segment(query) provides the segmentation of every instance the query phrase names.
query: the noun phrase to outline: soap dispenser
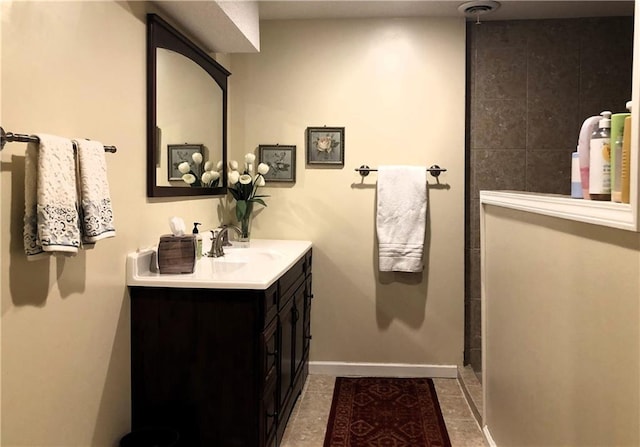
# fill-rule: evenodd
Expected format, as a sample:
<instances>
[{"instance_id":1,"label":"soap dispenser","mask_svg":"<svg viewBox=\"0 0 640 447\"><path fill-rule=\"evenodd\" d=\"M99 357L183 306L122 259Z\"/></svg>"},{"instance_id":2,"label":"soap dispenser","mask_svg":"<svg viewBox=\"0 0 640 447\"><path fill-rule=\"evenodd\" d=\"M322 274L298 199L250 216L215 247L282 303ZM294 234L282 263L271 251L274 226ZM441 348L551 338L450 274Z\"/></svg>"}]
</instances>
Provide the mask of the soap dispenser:
<instances>
[{"instance_id":1,"label":"soap dispenser","mask_svg":"<svg viewBox=\"0 0 640 447\"><path fill-rule=\"evenodd\" d=\"M197 260L201 259L203 251L203 241L202 237L199 233L197 226L202 224L198 222L194 222L194 226L192 232L195 237L196 241L196 258Z\"/></svg>"},{"instance_id":2,"label":"soap dispenser","mask_svg":"<svg viewBox=\"0 0 640 447\"><path fill-rule=\"evenodd\" d=\"M590 142L589 173L589 193L592 200L611 200L611 143L610 139L611 111L605 111L600 114L603 117L599 120L598 129L593 132Z\"/></svg>"}]
</instances>

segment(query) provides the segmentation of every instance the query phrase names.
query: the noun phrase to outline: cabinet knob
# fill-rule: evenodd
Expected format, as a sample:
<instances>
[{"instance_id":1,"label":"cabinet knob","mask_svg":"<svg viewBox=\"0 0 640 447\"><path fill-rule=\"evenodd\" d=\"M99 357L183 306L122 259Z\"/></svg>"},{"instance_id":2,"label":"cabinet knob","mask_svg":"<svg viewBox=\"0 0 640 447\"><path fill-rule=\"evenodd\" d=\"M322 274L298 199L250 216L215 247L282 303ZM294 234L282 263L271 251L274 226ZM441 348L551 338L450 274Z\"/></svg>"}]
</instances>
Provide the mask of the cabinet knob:
<instances>
[{"instance_id":1,"label":"cabinet knob","mask_svg":"<svg viewBox=\"0 0 640 447\"><path fill-rule=\"evenodd\" d=\"M266 415L267 417L272 418L276 418L278 414L277 412L272 413L268 413L267 411Z\"/></svg>"},{"instance_id":2,"label":"cabinet knob","mask_svg":"<svg viewBox=\"0 0 640 447\"><path fill-rule=\"evenodd\" d=\"M307 335L306 334L305 339L310 340L312 339L312 335Z\"/></svg>"},{"instance_id":3,"label":"cabinet knob","mask_svg":"<svg viewBox=\"0 0 640 447\"><path fill-rule=\"evenodd\" d=\"M267 351L266 355L267 354L269 356L277 356L278 354L278 350L275 350L272 352Z\"/></svg>"}]
</instances>

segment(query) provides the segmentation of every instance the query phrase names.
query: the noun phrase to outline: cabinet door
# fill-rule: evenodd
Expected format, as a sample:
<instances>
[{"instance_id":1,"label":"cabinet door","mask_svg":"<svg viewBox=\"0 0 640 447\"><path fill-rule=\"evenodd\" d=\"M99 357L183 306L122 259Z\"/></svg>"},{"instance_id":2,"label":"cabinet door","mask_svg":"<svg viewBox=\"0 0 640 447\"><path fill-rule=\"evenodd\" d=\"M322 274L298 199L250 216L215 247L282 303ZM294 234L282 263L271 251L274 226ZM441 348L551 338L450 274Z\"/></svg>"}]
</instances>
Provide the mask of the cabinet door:
<instances>
[{"instance_id":1,"label":"cabinet door","mask_svg":"<svg viewBox=\"0 0 640 447\"><path fill-rule=\"evenodd\" d=\"M306 279L305 287L304 302L303 330L304 346L304 356L308 355L310 344L311 339L312 339L310 326L311 322L310 314L311 312L311 302L313 298L312 287L312 277L310 273Z\"/></svg>"},{"instance_id":2,"label":"cabinet door","mask_svg":"<svg viewBox=\"0 0 640 447\"><path fill-rule=\"evenodd\" d=\"M290 299L281 310L279 319L280 331L280 347L279 351L280 355L280 410L284 407L292 389L294 375L293 371L294 329L295 322L294 315L294 300Z\"/></svg>"},{"instance_id":3,"label":"cabinet door","mask_svg":"<svg viewBox=\"0 0 640 447\"><path fill-rule=\"evenodd\" d=\"M305 288L303 283L298 289L295 294L294 299L293 321L294 327L294 357L293 361L294 369L294 374L297 374L300 369L304 357L305 349L304 316Z\"/></svg>"}]
</instances>

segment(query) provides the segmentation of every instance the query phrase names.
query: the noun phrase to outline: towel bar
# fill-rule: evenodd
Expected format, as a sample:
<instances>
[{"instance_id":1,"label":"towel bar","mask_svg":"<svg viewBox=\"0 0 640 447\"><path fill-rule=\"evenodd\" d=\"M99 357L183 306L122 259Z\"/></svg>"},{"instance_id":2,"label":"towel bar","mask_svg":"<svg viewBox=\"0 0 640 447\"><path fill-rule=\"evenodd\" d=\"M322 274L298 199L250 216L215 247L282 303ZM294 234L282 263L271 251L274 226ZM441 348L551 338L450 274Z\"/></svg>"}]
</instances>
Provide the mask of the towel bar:
<instances>
[{"instance_id":1,"label":"towel bar","mask_svg":"<svg viewBox=\"0 0 640 447\"><path fill-rule=\"evenodd\" d=\"M448 169L441 168L437 165L433 165L426 169L433 177L438 178L442 172L446 172ZM374 171L378 171L378 169L372 168L366 165L362 165L354 170L359 173L363 177L368 176L370 172Z\"/></svg>"},{"instance_id":2,"label":"towel bar","mask_svg":"<svg viewBox=\"0 0 640 447\"><path fill-rule=\"evenodd\" d=\"M18 134L10 132L6 132L1 126L0 129L0 151L2 150L7 142L40 142L37 136L22 134ZM105 144L104 148L105 152L114 153L118 150L115 146L106 146ZM75 142L74 144L74 149L76 149Z\"/></svg>"}]
</instances>

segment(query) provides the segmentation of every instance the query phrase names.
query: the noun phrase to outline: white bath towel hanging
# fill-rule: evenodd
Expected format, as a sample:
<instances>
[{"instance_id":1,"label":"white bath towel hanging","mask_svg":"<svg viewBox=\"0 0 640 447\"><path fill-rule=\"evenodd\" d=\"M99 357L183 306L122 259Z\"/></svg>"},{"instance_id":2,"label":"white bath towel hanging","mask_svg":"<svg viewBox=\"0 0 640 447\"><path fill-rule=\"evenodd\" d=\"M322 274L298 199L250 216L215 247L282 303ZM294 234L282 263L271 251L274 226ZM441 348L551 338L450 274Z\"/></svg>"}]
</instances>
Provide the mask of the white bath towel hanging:
<instances>
[{"instance_id":1,"label":"white bath towel hanging","mask_svg":"<svg viewBox=\"0 0 640 447\"><path fill-rule=\"evenodd\" d=\"M379 271L384 272L420 272L424 269L423 256L427 203L427 180L426 167L404 166L380 166L378 170L377 195L377 218L376 225L378 240L379 262Z\"/></svg>"},{"instance_id":2,"label":"white bath towel hanging","mask_svg":"<svg viewBox=\"0 0 640 447\"><path fill-rule=\"evenodd\" d=\"M113 221L113 214L108 182L104 146L101 142L82 139L75 140L78 149L79 171L80 206L82 240L84 244L92 244L102 239L116 236Z\"/></svg>"},{"instance_id":3,"label":"white bath towel hanging","mask_svg":"<svg viewBox=\"0 0 640 447\"><path fill-rule=\"evenodd\" d=\"M25 203L24 226L24 246L25 252L29 260L36 260L44 257L48 257L49 253L45 253L43 249L38 236L37 221L37 175L38 153L38 143L28 143L25 155Z\"/></svg>"},{"instance_id":4,"label":"white bath towel hanging","mask_svg":"<svg viewBox=\"0 0 640 447\"><path fill-rule=\"evenodd\" d=\"M51 135L38 134L39 144L29 143L25 164L25 198L24 239L25 251L29 259L40 259L43 253L60 252L68 254L77 253L80 243L80 233L78 223L75 162L73 146L71 140Z\"/></svg>"}]
</instances>

